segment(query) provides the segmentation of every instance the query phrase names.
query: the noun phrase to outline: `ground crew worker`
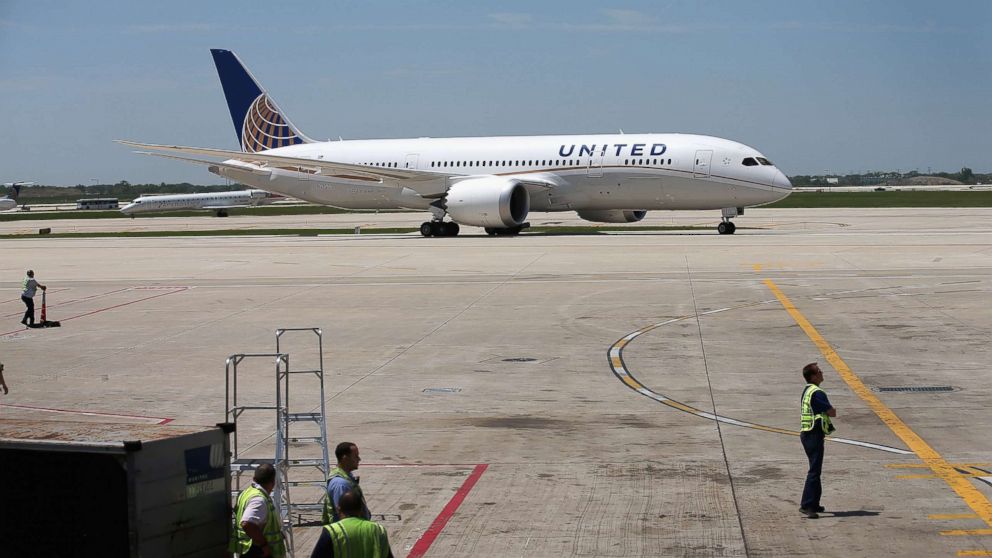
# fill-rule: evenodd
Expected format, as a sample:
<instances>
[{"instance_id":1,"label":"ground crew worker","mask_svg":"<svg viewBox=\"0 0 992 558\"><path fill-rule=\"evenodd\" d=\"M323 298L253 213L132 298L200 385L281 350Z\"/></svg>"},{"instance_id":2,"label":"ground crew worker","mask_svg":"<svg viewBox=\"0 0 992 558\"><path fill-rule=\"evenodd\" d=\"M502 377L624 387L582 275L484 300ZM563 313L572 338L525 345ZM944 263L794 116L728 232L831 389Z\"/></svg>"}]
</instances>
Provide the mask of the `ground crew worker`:
<instances>
[{"instance_id":1,"label":"ground crew worker","mask_svg":"<svg viewBox=\"0 0 992 558\"><path fill-rule=\"evenodd\" d=\"M0 362L0 391L5 395L9 393L8 385L6 384L3 376L4 364Z\"/></svg>"},{"instance_id":2,"label":"ground crew worker","mask_svg":"<svg viewBox=\"0 0 992 558\"><path fill-rule=\"evenodd\" d=\"M824 454L825 436L835 431L830 418L836 416L836 411L831 405L825 393L819 386L823 381L823 374L817 363L810 363L803 368L803 376L807 383L801 401L801 429L800 438L809 462L809 469L806 479L801 501L800 512L812 519L818 518L818 512L823 512L824 508L819 504L822 492L821 473Z\"/></svg>"},{"instance_id":3,"label":"ground crew worker","mask_svg":"<svg viewBox=\"0 0 992 558\"><path fill-rule=\"evenodd\" d=\"M360 498L362 505L362 512L360 516L366 520L372 519L357 478L352 474L358 467L361 460L358 447L353 442L343 442L336 446L335 453L338 463L336 468L331 471L328 480L322 522L326 525L338 521L337 509L340 497L347 492L353 492Z\"/></svg>"},{"instance_id":4,"label":"ground crew worker","mask_svg":"<svg viewBox=\"0 0 992 558\"><path fill-rule=\"evenodd\" d=\"M24 316L21 321L22 325L33 326L35 322L34 317L34 305L33 298L36 293L36 289L39 288L45 291L47 287L37 282L34 278L34 274L33 270L27 270L26 275L22 283L22 288L21 299L27 307Z\"/></svg>"},{"instance_id":5,"label":"ground crew worker","mask_svg":"<svg viewBox=\"0 0 992 558\"><path fill-rule=\"evenodd\" d=\"M311 558L392 558L393 554L390 549L386 529L378 523L360 517L364 512L364 503L360 495L354 492L345 492L339 499L338 514L341 519L333 524L325 525L311 554Z\"/></svg>"},{"instance_id":6,"label":"ground crew worker","mask_svg":"<svg viewBox=\"0 0 992 558\"><path fill-rule=\"evenodd\" d=\"M281 529L281 519L272 502L271 494L276 482L276 473L272 464L262 464L255 470L252 484L239 495L231 538L228 550L244 558L253 558L266 557L281 558L286 555L285 543Z\"/></svg>"}]
</instances>

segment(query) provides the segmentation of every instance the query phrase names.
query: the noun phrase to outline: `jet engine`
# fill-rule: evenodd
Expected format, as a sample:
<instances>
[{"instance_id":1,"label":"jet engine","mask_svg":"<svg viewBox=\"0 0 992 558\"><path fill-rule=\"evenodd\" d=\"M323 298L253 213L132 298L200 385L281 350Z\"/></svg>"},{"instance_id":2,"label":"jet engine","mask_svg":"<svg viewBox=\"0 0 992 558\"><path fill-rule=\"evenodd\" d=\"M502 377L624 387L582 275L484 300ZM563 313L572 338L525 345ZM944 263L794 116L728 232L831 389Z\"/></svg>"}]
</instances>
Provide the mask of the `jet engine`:
<instances>
[{"instance_id":1,"label":"jet engine","mask_svg":"<svg viewBox=\"0 0 992 558\"><path fill-rule=\"evenodd\" d=\"M586 221L605 223L631 223L640 221L646 216L647 210L584 210L577 212L578 216Z\"/></svg>"},{"instance_id":2,"label":"jet engine","mask_svg":"<svg viewBox=\"0 0 992 558\"><path fill-rule=\"evenodd\" d=\"M448 190L445 202L445 208L453 220L459 223L488 228L507 228L516 227L523 224L529 212L530 203L528 191L519 181L500 177L484 177L463 180L455 184Z\"/></svg>"}]
</instances>

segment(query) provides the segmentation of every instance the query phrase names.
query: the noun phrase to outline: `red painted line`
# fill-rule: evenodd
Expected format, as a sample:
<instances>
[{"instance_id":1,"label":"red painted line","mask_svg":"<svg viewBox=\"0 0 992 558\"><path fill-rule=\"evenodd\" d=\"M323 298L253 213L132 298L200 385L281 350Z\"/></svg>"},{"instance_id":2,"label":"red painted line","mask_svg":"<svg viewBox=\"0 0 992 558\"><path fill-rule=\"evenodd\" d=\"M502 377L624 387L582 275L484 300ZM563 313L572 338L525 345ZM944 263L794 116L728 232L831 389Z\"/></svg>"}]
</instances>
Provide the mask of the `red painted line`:
<instances>
[{"instance_id":1,"label":"red painted line","mask_svg":"<svg viewBox=\"0 0 992 558\"><path fill-rule=\"evenodd\" d=\"M362 463L361 468L372 467L392 468L417 467L458 467L462 468L469 467L474 467L478 464L472 463Z\"/></svg>"},{"instance_id":2,"label":"red painted line","mask_svg":"<svg viewBox=\"0 0 992 558\"><path fill-rule=\"evenodd\" d=\"M59 307L86 300L97 298L130 290L132 289L130 288L125 288L89 296L54 304L49 304L47 308ZM0 317L10 317L23 315L23 309L22 311L5 315ZM36 307L40 307L40 302L36 303Z\"/></svg>"},{"instance_id":3,"label":"red painted line","mask_svg":"<svg viewBox=\"0 0 992 558\"><path fill-rule=\"evenodd\" d=\"M144 420L155 420L157 425L163 425L173 421L173 418L157 417L103 412L71 410L12 404L0 404L0 407L5 407L25 409L47 412L84 415L91 416L105 416L120 417Z\"/></svg>"},{"instance_id":4,"label":"red painted line","mask_svg":"<svg viewBox=\"0 0 992 558\"><path fill-rule=\"evenodd\" d=\"M57 321L63 322L83 317L133 304L176 293L188 290L188 287L181 287L175 290L139 299L132 301L111 306L62 319ZM0 336L3 336L24 331L30 331L31 328L25 328L15 330L4 333L0 333Z\"/></svg>"},{"instance_id":5,"label":"red painted line","mask_svg":"<svg viewBox=\"0 0 992 558\"><path fill-rule=\"evenodd\" d=\"M438 536L482 475L488 467L488 464L477 464L472 472L431 525L418 540L407 558L419 558L425 555L434 541Z\"/></svg>"},{"instance_id":6,"label":"red painted line","mask_svg":"<svg viewBox=\"0 0 992 558\"><path fill-rule=\"evenodd\" d=\"M21 302L21 298L19 297L16 299L12 299L4 301L0 301L0 304L5 304L17 302ZM69 289L65 288L61 288L63 289L52 289L48 292L61 292Z\"/></svg>"}]
</instances>

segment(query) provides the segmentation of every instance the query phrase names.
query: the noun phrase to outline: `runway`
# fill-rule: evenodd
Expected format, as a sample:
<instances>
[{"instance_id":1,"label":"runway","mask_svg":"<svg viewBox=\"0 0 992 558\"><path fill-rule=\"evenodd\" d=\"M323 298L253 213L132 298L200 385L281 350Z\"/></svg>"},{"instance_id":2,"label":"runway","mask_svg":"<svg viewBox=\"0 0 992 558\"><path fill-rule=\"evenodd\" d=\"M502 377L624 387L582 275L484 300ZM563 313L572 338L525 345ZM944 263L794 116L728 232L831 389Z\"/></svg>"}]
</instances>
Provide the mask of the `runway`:
<instances>
[{"instance_id":1,"label":"runway","mask_svg":"<svg viewBox=\"0 0 992 558\"><path fill-rule=\"evenodd\" d=\"M322 327L331 444L348 439L361 447L363 488L373 514L381 515L396 556L992 556L992 448L988 442L992 269L992 209L747 210L732 237L709 231L636 231L595 235L487 237L468 226L458 238L382 235L32 239L3 240L0 354L11 393L0 398L0 418L211 425L224 419L224 363L229 354L273 351L276 327ZM129 227L248 228L409 226L425 220L422 214L391 213L270 217L0 222L0 235L31 229L125 230ZM828 443L824 469L824 515L811 521L797 513L807 461L797 438L802 365L819 360L830 399L838 411L836 438L859 443ZM58 330L21 329L20 277L30 267L49 288L49 318L64 322ZM715 225L718 219L708 212L651 213L643 224ZM272 445L272 423L239 423L239 434L263 451ZM248 392L266 393L272 366L257 365L246 372L258 380ZM296 531L297 555L308 555L318 531L311 526ZM315 358L307 342L294 342L289 349L301 366ZM571 216L541 213L532 223L578 224ZM319 403L301 380L298 397L312 406Z\"/></svg>"}]
</instances>

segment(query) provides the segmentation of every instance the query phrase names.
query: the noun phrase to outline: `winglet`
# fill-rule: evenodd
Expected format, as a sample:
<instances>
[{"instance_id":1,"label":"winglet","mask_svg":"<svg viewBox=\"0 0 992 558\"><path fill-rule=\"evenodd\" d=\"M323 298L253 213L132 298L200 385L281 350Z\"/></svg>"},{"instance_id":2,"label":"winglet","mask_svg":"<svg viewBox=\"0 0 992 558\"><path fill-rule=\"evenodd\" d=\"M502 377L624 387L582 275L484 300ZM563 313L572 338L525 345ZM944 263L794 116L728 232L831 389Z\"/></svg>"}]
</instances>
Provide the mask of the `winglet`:
<instances>
[{"instance_id":1,"label":"winglet","mask_svg":"<svg viewBox=\"0 0 992 558\"><path fill-rule=\"evenodd\" d=\"M228 105L242 151L252 153L289 145L313 142L289 121L275 103L262 88L233 51L218 49L211 49L212 54Z\"/></svg>"}]
</instances>

